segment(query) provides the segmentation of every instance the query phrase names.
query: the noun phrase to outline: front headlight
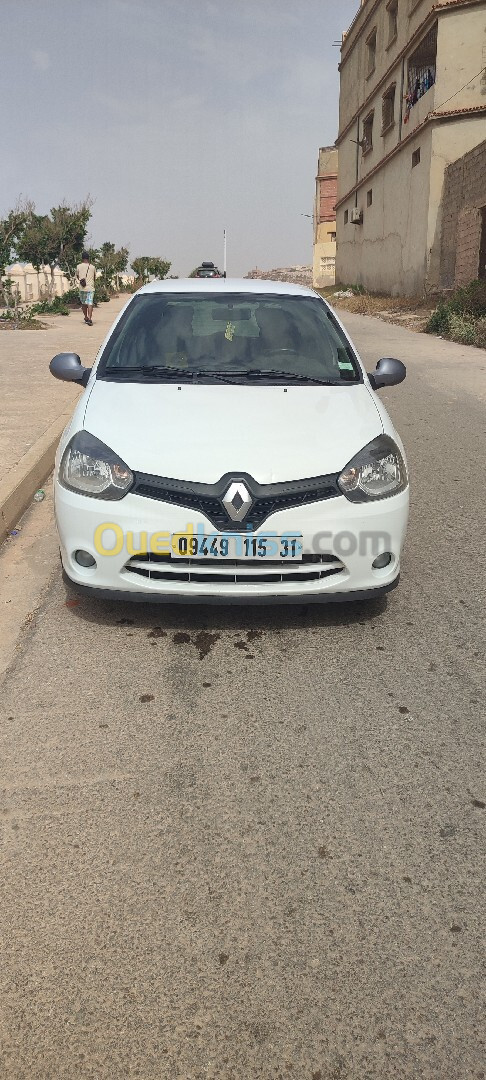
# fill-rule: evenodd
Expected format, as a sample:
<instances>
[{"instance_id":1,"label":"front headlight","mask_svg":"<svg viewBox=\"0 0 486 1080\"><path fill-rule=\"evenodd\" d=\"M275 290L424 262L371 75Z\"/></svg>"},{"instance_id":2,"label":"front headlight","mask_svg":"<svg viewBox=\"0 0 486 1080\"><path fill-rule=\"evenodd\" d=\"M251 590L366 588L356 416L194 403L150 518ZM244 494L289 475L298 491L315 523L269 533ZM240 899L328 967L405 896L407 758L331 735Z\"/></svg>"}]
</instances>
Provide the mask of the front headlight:
<instances>
[{"instance_id":1,"label":"front headlight","mask_svg":"<svg viewBox=\"0 0 486 1080\"><path fill-rule=\"evenodd\" d=\"M63 454L59 471L59 480L62 485L70 490L89 496L109 500L121 500L129 490L133 481L133 474L126 464L107 446L87 431L79 431L71 440Z\"/></svg>"},{"instance_id":2,"label":"front headlight","mask_svg":"<svg viewBox=\"0 0 486 1080\"><path fill-rule=\"evenodd\" d=\"M338 478L338 484L342 492L351 502L362 502L385 498L398 493L406 488L408 481L406 467L399 449L393 440L388 435L380 435L359 452L348 464Z\"/></svg>"}]
</instances>

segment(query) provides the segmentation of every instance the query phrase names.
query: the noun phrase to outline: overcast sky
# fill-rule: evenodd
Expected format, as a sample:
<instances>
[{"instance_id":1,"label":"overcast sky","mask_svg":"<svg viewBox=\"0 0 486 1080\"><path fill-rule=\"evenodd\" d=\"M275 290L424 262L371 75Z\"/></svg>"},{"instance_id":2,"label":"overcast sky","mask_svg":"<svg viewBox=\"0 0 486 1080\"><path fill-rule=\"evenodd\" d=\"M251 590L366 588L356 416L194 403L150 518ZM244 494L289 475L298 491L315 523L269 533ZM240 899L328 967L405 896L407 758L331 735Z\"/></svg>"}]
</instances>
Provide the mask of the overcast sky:
<instances>
[{"instance_id":1,"label":"overcast sky","mask_svg":"<svg viewBox=\"0 0 486 1080\"><path fill-rule=\"evenodd\" d=\"M172 261L172 273L186 275L205 258L223 264L223 227L227 229L228 275L242 275L256 266L262 269L312 262L312 223L300 214L312 212L318 146L333 144L337 134L339 49L332 46L349 25L359 5L358 0L170 0L1 0L0 66L2 150L0 216L8 212L20 194L31 197L40 213L63 201L74 204L89 193L94 200L89 236L95 246L107 240L128 246L131 255L158 255Z\"/></svg>"}]
</instances>

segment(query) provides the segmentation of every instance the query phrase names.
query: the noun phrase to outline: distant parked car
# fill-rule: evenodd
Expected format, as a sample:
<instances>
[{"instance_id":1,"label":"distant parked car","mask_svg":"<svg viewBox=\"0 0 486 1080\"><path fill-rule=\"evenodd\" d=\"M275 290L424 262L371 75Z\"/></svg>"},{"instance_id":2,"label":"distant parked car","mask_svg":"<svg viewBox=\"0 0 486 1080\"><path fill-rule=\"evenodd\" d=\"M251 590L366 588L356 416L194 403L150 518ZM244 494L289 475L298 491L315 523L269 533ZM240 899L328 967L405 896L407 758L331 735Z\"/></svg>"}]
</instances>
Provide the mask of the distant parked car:
<instances>
[{"instance_id":1,"label":"distant parked car","mask_svg":"<svg viewBox=\"0 0 486 1080\"><path fill-rule=\"evenodd\" d=\"M197 268L195 276L199 278L220 278L223 276L219 270L213 262L205 261L207 262L202 262L201 266Z\"/></svg>"},{"instance_id":2,"label":"distant parked car","mask_svg":"<svg viewBox=\"0 0 486 1080\"><path fill-rule=\"evenodd\" d=\"M369 375L331 306L312 290L284 282L222 279L209 281L189 279L156 281L140 289L119 315L91 369L84 369L76 353L59 354L50 362L53 375L86 387L60 442L55 468L55 508L64 572L75 588L90 595L148 601L305 602L369 599L396 586L408 512L408 477L403 447L376 389L403 381L406 369L399 360L384 357Z\"/></svg>"}]
</instances>

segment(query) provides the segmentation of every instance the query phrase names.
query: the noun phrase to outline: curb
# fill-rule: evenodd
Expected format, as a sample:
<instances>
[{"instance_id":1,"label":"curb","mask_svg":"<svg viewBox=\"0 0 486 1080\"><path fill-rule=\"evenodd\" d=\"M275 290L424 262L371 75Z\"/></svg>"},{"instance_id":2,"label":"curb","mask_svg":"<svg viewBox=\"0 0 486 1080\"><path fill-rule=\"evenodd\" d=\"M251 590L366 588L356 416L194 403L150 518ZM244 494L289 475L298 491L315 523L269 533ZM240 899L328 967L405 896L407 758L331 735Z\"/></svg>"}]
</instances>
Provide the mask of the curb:
<instances>
[{"instance_id":1,"label":"curb","mask_svg":"<svg viewBox=\"0 0 486 1080\"><path fill-rule=\"evenodd\" d=\"M62 434L69 420L72 409L58 417L8 474L6 480L0 483L0 543L4 540L10 531L17 523L29 505L35 492L51 473L54 465L56 450Z\"/></svg>"}]
</instances>

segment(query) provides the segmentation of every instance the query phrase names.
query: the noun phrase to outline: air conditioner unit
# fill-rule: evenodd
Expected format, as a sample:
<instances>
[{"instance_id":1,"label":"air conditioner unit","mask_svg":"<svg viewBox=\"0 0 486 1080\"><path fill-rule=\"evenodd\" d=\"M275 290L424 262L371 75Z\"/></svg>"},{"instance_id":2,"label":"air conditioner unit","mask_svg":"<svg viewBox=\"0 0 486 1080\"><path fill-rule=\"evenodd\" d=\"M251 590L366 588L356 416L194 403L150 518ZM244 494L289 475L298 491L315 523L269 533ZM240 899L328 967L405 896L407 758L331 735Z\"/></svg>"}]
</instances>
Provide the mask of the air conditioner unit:
<instances>
[{"instance_id":1,"label":"air conditioner unit","mask_svg":"<svg viewBox=\"0 0 486 1080\"><path fill-rule=\"evenodd\" d=\"M350 220L352 224L362 224L363 217L362 216L362 212L357 206L351 210Z\"/></svg>"}]
</instances>

